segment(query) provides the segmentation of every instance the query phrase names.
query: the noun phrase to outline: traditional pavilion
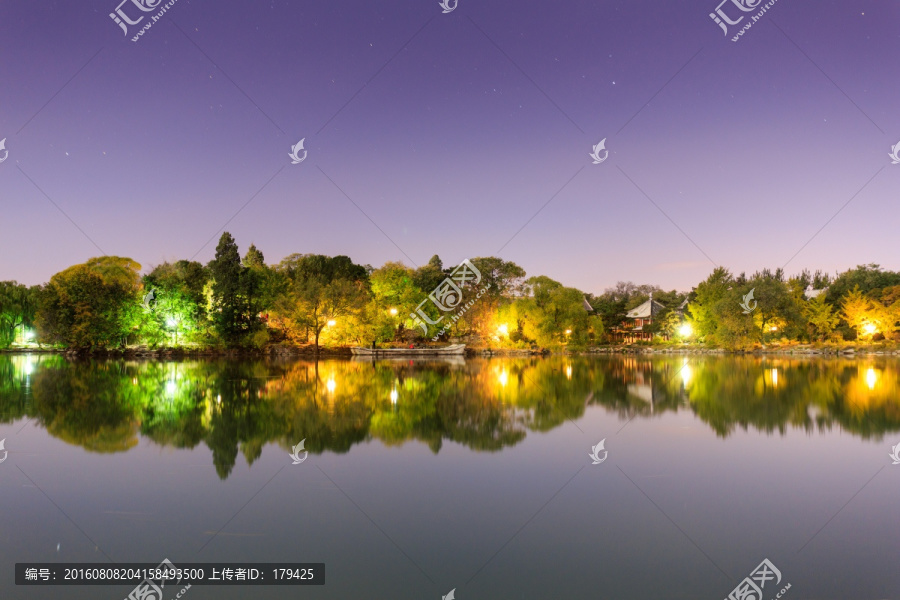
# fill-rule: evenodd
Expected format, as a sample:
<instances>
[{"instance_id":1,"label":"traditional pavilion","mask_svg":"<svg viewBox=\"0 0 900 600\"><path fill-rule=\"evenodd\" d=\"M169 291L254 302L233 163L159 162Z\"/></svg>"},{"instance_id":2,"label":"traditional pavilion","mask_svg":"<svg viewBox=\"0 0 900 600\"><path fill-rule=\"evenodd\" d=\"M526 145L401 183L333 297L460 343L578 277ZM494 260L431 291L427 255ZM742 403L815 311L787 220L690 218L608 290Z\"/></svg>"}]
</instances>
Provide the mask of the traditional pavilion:
<instances>
[{"instance_id":1,"label":"traditional pavilion","mask_svg":"<svg viewBox=\"0 0 900 600\"><path fill-rule=\"evenodd\" d=\"M652 341L653 333L644 329L648 325L652 324L654 317L664 310L665 306L654 300L651 292L650 297L647 301L631 310L626 314L624 323L612 332L616 340L628 343L632 343L638 341Z\"/></svg>"}]
</instances>

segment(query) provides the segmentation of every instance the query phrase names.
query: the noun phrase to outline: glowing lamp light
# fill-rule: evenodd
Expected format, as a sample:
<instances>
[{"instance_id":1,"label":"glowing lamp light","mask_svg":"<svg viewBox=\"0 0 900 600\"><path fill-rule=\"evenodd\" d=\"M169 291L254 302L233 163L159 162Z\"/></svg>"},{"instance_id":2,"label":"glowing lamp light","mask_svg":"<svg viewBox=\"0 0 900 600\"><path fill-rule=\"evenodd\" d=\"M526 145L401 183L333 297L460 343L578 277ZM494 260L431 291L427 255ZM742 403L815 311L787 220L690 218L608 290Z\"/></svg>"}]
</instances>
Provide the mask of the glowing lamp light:
<instances>
[{"instance_id":1,"label":"glowing lamp light","mask_svg":"<svg viewBox=\"0 0 900 600\"><path fill-rule=\"evenodd\" d=\"M501 324L498 328L498 332L502 335L508 335L508 326L505 324Z\"/></svg>"},{"instance_id":2,"label":"glowing lamp light","mask_svg":"<svg viewBox=\"0 0 900 600\"><path fill-rule=\"evenodd\" d=\"M678 330L680 335L684 337L689 337L692 333L692 328L689 324L685 323L680 326Z\"/></svg>"},{"instance_id":3,"label":"glowing lamp light","mask_svg":"<svg viewBox=\"0 0 900 600\"><path fill-rule=\"evenodd\" d=\"M771 326L769 329L769 331L774 332L778 330L778 327L776 326Z\"/></svg>"},{"instance_id":4,"label":"glowing lamp light","mask_svg":"<svg viewBox=\"0 0 900 600\"><path fill-rule=\"evenodd\" d=\"M877 327L874 324L868 323L863 326L863 330L869 335L873 334L877 331Z\"/></svg>"},{"instance_id":5,"label":"glowing lamp light","mask_svg":"<svg viewBox=\"0 0 900 600\"><path fill-rule=\"evenodd\" d=\"M336 325L336 321L334 320L330 320L326 323L328 327L332 327Z\"/></svg>"},{"instance_id":6,"label":"glowing lamp light","mask_svg":"<svg viewBox=\"0 0 900 600\"><path fill-rule=\"evenodd\" d=\"M389 312L392 316L396 316L398 314L398 310L395 308L391 308L389 311Z\"/></svg>"},{"instance_id":7,"label":"glowing lamp light","mask_svg":"<svg viewBox=\"0 0 900 600\"><path fill-rule=\"evenodd\" d=\"M568 335L569 335L573 332L572 331L571 329L567 329L566 331L565 329L565 334Z\"/></svg>"}]
</instances>

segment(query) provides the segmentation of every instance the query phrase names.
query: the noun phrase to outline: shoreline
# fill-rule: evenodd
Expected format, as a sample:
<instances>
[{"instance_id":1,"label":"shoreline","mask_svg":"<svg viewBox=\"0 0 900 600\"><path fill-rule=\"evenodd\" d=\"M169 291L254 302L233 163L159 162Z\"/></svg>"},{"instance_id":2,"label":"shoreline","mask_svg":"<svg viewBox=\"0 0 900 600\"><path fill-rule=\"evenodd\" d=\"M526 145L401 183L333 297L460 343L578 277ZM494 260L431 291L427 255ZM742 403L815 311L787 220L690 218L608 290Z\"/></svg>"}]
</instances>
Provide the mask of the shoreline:
<instances>
[{"instance_id":1,"label":"shoreline","mask_svg":"<svg viewBox=\"0 0 900 600\"><path fill-rule=\"evenodd\" d=\"M556 356L627 355L703 355L736 356L794 356L827 357L900 356L900 347L860 346L847 345L835 346L800 345L784 347L767 347L738 350L692 346L678 347L631 346L599 346L576 350L564 349L553 351L546 349L512 349L481 347L468 347L464 358L522 358ZM348 358L352 356L351 347L327 348L299 347L272 346L263 349L167 348L152 349L138 348L91 350L76 350L60 348L12 348L0 349L0 354L52 354L75 358L116 358L139 359L182 358L241 358L260 357L339 358Z\"/></svg>"}]
</instances>

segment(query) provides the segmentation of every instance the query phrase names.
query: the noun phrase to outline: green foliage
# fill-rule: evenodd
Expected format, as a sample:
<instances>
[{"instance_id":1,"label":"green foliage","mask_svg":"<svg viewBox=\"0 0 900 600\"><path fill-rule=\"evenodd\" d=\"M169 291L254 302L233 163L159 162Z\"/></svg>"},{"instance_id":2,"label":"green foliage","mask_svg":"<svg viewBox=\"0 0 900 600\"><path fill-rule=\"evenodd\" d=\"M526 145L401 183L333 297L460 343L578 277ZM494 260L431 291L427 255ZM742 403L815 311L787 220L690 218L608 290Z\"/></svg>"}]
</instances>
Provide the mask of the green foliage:
<instances>
[{"instance_id":1,"label":"green foliage","mask_svg":"<svg viewBox=\"0 0 900 600\"><path fill-rule=\"evenodd\" d=\"M716 267L709 277L698 285L694 291L693 297L688 306L689 321L696 337L701 340L714 343L716 333L721 323L720 314L720 306L729 294L729 288L733 288L734 279L730 272L723 267Z\"/></svg>"},{"instance_id":2,"label":"green foliage","mask_svg":"<svg viewBox=\"0 0 900 600\"><path fill-rule=\"evenodd\" d=\"M230 233L226 232L221 236L216 249L215 259L208 264L212 281L213 312L212 319L216 332L228 346L239 346L247 327L246 317L241 296L242 288L242 267L237 245Z\"/></svg>"},{"instance_id":3,"label":"green foliage","mask_svg":"<svg viewBox=\"0 0 900 600\"><path fill-rule=\"evenodd\" d=\"M874 297L881 294L882 290L893 286L900 285L900 272L884 271L878 264L869 264L867 265L860 265L839 275L835 279L828 287L827 294L829 303L836 306L842 298L857 288L864 295Z\"/></svg>"},{"instance_id":4,"label":"green foliage","mask_svg":"<svg viewBox=\"0 0 900 600\"><path fill-rule=\"evenodd\" d=\"M207 343L211 340L204 288L208 280L208 272L200 263L182 260L175 263L164 263L156 267L142 279L144 299L132 314L137 339L151 346L183 344L198 344Z\"/></svg>"},{"instance_id":5,"label":"green foliage","mask_svg":"<svg viewBox=\"0 0 900 600\"><path fill-rule=\"evenodd\" d=\"M29 288L14 281L0 281L0 348L8 348L15 339L17 328L33 326L37 304L38 288Z\"/></svg>"},{"instance_id":6,"label":"green foliage","mask_svg":"<svg viewBox=\"0 0 900 600\"><path fill-rule=\"evenodd\" d=\"M831 335L840 320L840 316L835 312L834 307L827 302L825 294L820 294L807 302L803 308L803 313L809 325L811 332L819 341L823 341Z\"/></svg>"},{"instance_id":7,"label":"green foliage","mask_svg":"<svg viewBox=\"0 0 900 600\"><path fill-rule=\"evenodd\" d=\"M362 337L362 329L359 323L369 296L368 272L366 268L355 264L346 256L328 257L320 255L291 255L278 265L277 270L287 281L286 287L276 300L274 309L276 322L288 337L297 342L307 342L311 334L317 351L322 333L332 320L344 338Z\"/></svg>"},{"instance_id":8,"label":"green foliage","mask_svg":"<svg viewBox=\"0 0 900 600\"><path fill-rule=\"evenodd\" d=\"M761 343L780 338L783 335L796 339L806 334L806 323L803 317L801 305L784 278L783 271L779 269L772 273L767 268L752 277L746 286L754 291L754 297L757 303L757 308L752 312L753 320L758 332L758 338Z\"/></svg>"},{"instance_id":9,"label":"green foliage","mask_svg":"<svg viewBox=\"0 0 900 600\"><path fill-rule=\"evenodd\" d=\"M851 328L855 329L858 337L859 337L864 326L871 322L872 312L874 307L872 300L865 296L857 284L841 299L841 316Z\"/></svg>"},{"instance_id":10,"label":"green foliage","mask_svg":"<svg viewBox=\"0 0 900 600\"><path fill-rule=\"evenodd\" d=\"M91 259L86 263L73 266L53 276L40 292L36 323L41 339L47 342L80 349L114 347L123 346L131 329L130 312L138 302L140 265L131 259L110 256Z\"/></svg>"},{"instance_id":11,"label":"green foliage","mask_svg":"<svg viewBox=\"0 0 900 600\"><path fill-rule=\"evenodd\" d=\"M438 255L433 255L427 264L417 269L413 272L413 282L416 287L427 295L429 293L443 281L447 274L443 268L443 264Z\"/></svg>"},{"instance_id":12,"label":"green foliage","mask_svg":"<svg viewBox=\"0 0 900 600\"><path fill-rule=\"evenodd\" d=\"M228 347L238 347L248 345L253 335L264 326L260 314L266 304L272 301L275 283L264 263L263 255L253 246L248 253L246 266L241 260L236 242L230 233L224 231L217 246L215 258L208 266L211 279L211 297L210 316L215 332L220 340Z\"/></svg>"},{"instance_id":13,"label":"green foliage","mask_svg":"<svg viewBox=\"0 0 900 600\"><path fill-rule=\"evenodd\" d=\"M226 231L218 242L215 258L206 266L185 260L159 265L139 280L139 265L130 258L100 256L56 274L44 287L29 289L14 282L0 282L0 348L10 346L18 328L36 325L41 341L76 348L103 348L135 343L156 346L177 344L258 347L265 341L325 344L369 344L376 342L409 342L435 335L435 328L423 333L414 314L419 308L440 327L450 323L449 336L474 335L485 343L512 346L581 347L602 341L603 332L622 326L627 311L652 298L664 306L642 330L674 339L685 320L693 329L692 340L738 350L762 343L838 337L900 337L900 273L886 271L874 264L859 266L834 277L806 270L787 279L781 269L736 276L719 266L689 294L621 281L595 297L542 276L526 280L523 268L498 257L478 257L471 260L481 274L480 283L463 282L463 301L478 300L457 306L457 311L444 313L426 298L452 273L435 254L427 264L414 270L400 263L387 263L378 269L353 263L349 257L293 253L273 267L266 265L264 254L252 243L242 260L234 238ZM754 309L748 314L740 305L752 289ZM804 291L828 287L827 292L808 302ZM689 298L683 317L678 309ZM594 310L584 310L585 299Z\"/></svg>"},{"instance_id":14,"label":"green foliage","mask_svg":"<svg viewBox=\"0 0 900 600\"><path fill-rule=\"evenodd\" d=\"M471 263L481 273L481 281L477 284L471 281L463 288L467 297L473 298L482 290L486 289L474 305L465 313L463 323L469 330L484 336L491 336L496 330L495 317L500 308L521 294L525 270L513 262L503 260L497 257L478 257L471 259Z\"/></svg>"},{"instance_id":15,"label":"green foliage","mask_svg":"<svg viewBox=\"0 0 900 600\"><path fill-rule=\"evenodd\" d=\"M589 342L597 340L602 332L602 320L589 314L583 306L584 293L574 288L565 287L560 283L544 276L535 276L525 282L530 292L530 296L520 300L518 311L521 316L522 332L526 338L533 339L540 347L553 348L568 345L573 348L582 348L587 346Z\"/></svg>"},{"instance_id":16,"label":"green foliage","mask_svg":"<svg viewBox=\"0 0 900 600\"><path fill-rule=\"evenodd\" d=\"M399 262L389 262L372 272L369 278L372 295L372 301L363 321L371 328L362 339L373 339L379 342L392 340L399 335L402 336L403 329L414 326L409 316L426 297L426 293L417 287L414 281L415 274L413 270ZM422 332L417 327L414 331L419 336ZM393 309L397 314L390 314Z\"/></svg>"},{"instance_id":17,"label":"green foliage","mask_svg":"<svg viewBox=\"0 0 900 600\"><path fill-rule=\"evenodd\" d=\"M354 264L349 257L343 255L332 257L313 254L292 254L282 260L277 269L283 273L292 281L305 281L316 280L322 283L327 283L337 279L347 279L357 281L367 280L368 272L364 266Z\"/></svg>"}]
</instances>

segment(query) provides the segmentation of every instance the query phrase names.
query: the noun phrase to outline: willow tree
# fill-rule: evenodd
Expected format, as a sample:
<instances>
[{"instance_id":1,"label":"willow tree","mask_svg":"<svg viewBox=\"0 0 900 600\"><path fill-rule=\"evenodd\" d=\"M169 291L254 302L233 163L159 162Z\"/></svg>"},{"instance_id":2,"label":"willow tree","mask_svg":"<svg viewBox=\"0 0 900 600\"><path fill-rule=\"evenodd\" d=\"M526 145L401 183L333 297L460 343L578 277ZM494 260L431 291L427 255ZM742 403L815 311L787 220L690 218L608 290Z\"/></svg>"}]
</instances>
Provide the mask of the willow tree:
<instances>
[{"instance_id":1,"label":"willow tree","mask_svg":"<svg viewBox=\"0 0 900 600\"><path fill-rule=\"evenodd\" d=\"M14 342L16 329L20 327L30 327L33 323L36 307L36 288L29 288L14 281L1 281L0 286L0 348L7 348Z\"/></svg>"}]
</instances>

